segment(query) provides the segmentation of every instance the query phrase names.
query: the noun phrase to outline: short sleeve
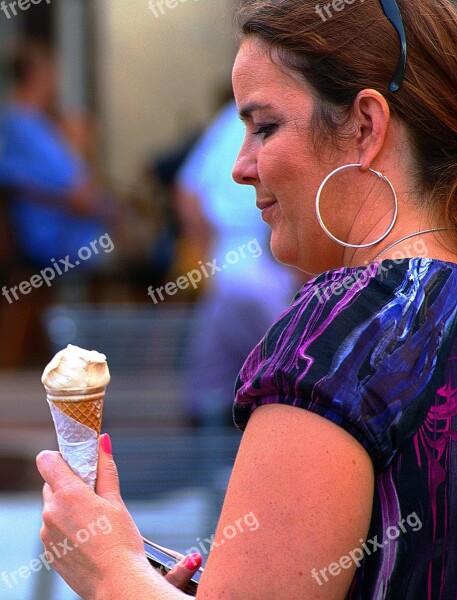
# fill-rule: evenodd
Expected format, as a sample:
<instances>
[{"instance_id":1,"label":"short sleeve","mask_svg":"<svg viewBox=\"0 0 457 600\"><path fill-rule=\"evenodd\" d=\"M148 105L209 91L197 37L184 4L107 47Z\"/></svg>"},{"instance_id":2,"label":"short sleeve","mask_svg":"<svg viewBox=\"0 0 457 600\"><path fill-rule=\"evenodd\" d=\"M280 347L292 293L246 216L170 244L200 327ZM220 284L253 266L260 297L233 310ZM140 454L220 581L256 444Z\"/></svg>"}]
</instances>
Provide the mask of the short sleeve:
<instances>
[{"instance_id":1,"label":"short sleeve","mask_svg":"<svg viewBox=\"0 0 457 600\"><path fill-rule=\"evenodd\" d=\"M314 412L341 426L360 442L369 454L376 468L383 469L391 462L403 443L413 435L423 422L443 375L448 353L454 337L457 287L457 267L451 263L417 258L371 264L359 269L343 269L322 274L304 286L288 309L273 326L247 359L240 373L235 387L234 419L237 426L243 431L255 407L273 403L287 404Z\"/></svg>"}]
</instances>

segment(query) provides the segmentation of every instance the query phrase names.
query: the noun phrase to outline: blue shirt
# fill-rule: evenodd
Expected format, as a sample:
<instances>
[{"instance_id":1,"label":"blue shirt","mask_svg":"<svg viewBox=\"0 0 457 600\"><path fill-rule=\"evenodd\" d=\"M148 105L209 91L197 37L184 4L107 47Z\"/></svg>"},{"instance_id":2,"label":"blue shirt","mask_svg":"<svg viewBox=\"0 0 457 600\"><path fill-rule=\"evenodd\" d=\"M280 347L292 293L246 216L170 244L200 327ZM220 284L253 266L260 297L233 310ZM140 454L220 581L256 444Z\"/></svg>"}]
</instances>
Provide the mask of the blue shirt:
<instances>
[{"instance_id":1,"label":"blue shirt","mask_svg":"<svg viewBox=\"0 0 457 600\"><path fill-rule=\"evenodd\" d=\"M295 285L291 271L275 261L268 247L270 229L264 222L256 205L254 187L237 184L232 177L232 171L245 136L245 127L239 117L235 102L231 101L221 110L192 151L181 169L178 178L180 184L198 197L203 213L213 229L214 239L211 258L217 259L219 265L223 265L223 270L210 282L215 290L227 290L231 292L237 288L248 289L263 299L267 293L271 304L277 303L278 311L288 303Z\"/></svg>"},{"instance_id":2,"label":"blue shirt","mask_svg":"<svg viewBox=\"0 0 457 600\"><path fill-rule=\"evenodd\" d=\"M88 169L83 160L76 155L65 142L55 124L45 114L9 104L3 107L0 116L0 185L9 191L9 201L11 218L18 246L23 256L37 265L47 266L52 258L58 259L63 258L68 254L72 256L82 247L88 245L103 233L100 223L91 218L82 218L72 215L65 204L65 194L89 177ZM28 190L44 194L56 195L55 205L48 205L29 195Z\"/></svg>"}]
</instances>

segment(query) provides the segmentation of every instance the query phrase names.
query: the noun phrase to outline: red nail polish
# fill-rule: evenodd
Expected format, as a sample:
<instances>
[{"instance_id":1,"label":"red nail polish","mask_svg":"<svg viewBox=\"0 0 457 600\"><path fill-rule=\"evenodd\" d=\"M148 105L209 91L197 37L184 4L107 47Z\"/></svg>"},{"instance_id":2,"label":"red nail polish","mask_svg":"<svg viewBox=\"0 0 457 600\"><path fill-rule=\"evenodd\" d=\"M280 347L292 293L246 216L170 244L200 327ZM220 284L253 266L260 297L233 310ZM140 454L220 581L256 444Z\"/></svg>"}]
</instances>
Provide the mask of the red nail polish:
<instances>
[{"instance_id":1,"label":"red nail polish","mask_svg":"<svg viewBox=\"0 0 457 600\"><path fill-rule=\"evenodd\" d=\"M109 434L102 434L100 438L100 443L102 448L104 452L110 455L112 455L112 446Z\"/></svg>"},{"instance_id":2,"label":"red nail polish","mask_svg":"<svg viewBox=\"0 0 457 600\"><path fill-rule=\"evenodd\" d=\"M186 557L185 561L184 562L184 566L189 570L193 570L201 567L202 561L202 557L199 553L195 553Z\"/></svg>"}]
</instances>

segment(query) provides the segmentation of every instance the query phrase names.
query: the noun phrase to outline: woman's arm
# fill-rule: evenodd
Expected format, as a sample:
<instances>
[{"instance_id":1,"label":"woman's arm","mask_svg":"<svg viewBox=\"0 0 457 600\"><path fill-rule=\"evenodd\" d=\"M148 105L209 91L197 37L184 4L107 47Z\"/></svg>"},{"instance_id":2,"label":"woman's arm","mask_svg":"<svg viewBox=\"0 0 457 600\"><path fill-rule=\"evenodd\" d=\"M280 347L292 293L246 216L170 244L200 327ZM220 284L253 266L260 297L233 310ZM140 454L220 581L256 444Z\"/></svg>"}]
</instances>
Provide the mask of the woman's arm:
<instances>
[{"instance_id":1,"label":"woman's arm","mask_svg":"<svg viewBox=\"0 0 457 600\"><path fill-rule=\"evenodd\" d=\"M366 537L371 517L374 477L371 460L365 450L344 430L325 419L305 410L285 405L275 404L258 407L251 417L242 440L229 485L215 537L215 542L199 586L198 600L257 600L274 599L301 600L305 599L344 600L355 571L355 564L344 559L342 569L338 561L360 545L360 539ZM259 525L255 528L246 526L255 519Z\"/></svg>"},{"instance_id":2,"label":"woman's arm","mask_svg":"<svg viewBox=\"0 0 457 600\"><path fill-rule=\"evenodd\" d=\"M364 449L345 431L323 418L302 409L277 404L259 407L253 414L242 439L214 540L214 544L197 593L199 600L282 600L287 589L287 600L304 599L343 600L355 572L355 565L341 561L344 566L336 576L340 559L359 546L369 527L374 483L371 461ZM110 456L101 451L96 495L69 470L58 453L46 452L39 455L37 462L45 481L42 538L47 550L66 541L74 548L79 530L91 530L100 518L110 524L109 535L90 535L87 541L54 562L55 568L84 600L178 600L188 597L174 588L151 568L144 555L141 538L120 497L115 465Z\"/></svg>"}]
</instances>

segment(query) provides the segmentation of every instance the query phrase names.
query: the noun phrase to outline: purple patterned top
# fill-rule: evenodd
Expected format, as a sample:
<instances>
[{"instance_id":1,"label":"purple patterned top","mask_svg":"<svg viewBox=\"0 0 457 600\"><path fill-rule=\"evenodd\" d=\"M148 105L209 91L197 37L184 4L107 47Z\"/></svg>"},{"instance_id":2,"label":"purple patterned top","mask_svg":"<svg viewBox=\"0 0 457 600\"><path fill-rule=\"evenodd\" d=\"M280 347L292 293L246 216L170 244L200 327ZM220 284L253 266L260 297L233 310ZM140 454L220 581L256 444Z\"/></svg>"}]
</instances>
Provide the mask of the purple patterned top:
<instances>
[{"instance_id":1,"label":"purple patterned top","mask_svg":"<svg viewBox=\"0 0 457 600\"><path fill-rule=\"evenodd\" d=\"M372 519L366 542L357 549L348 549L349 557L358 568L346 600L457 600L457 265L432 259L414 258L400 261L387 260L356 269L346 268L324 273L307 283L247 359L237 380L234 413L235 423L242 431L255 407L270 403L283 403L310 410L341 426L361 443L372 459L376 477ZM318 587L339 571L318 568L314 576Z\"/></svg>"}]
</instances>

